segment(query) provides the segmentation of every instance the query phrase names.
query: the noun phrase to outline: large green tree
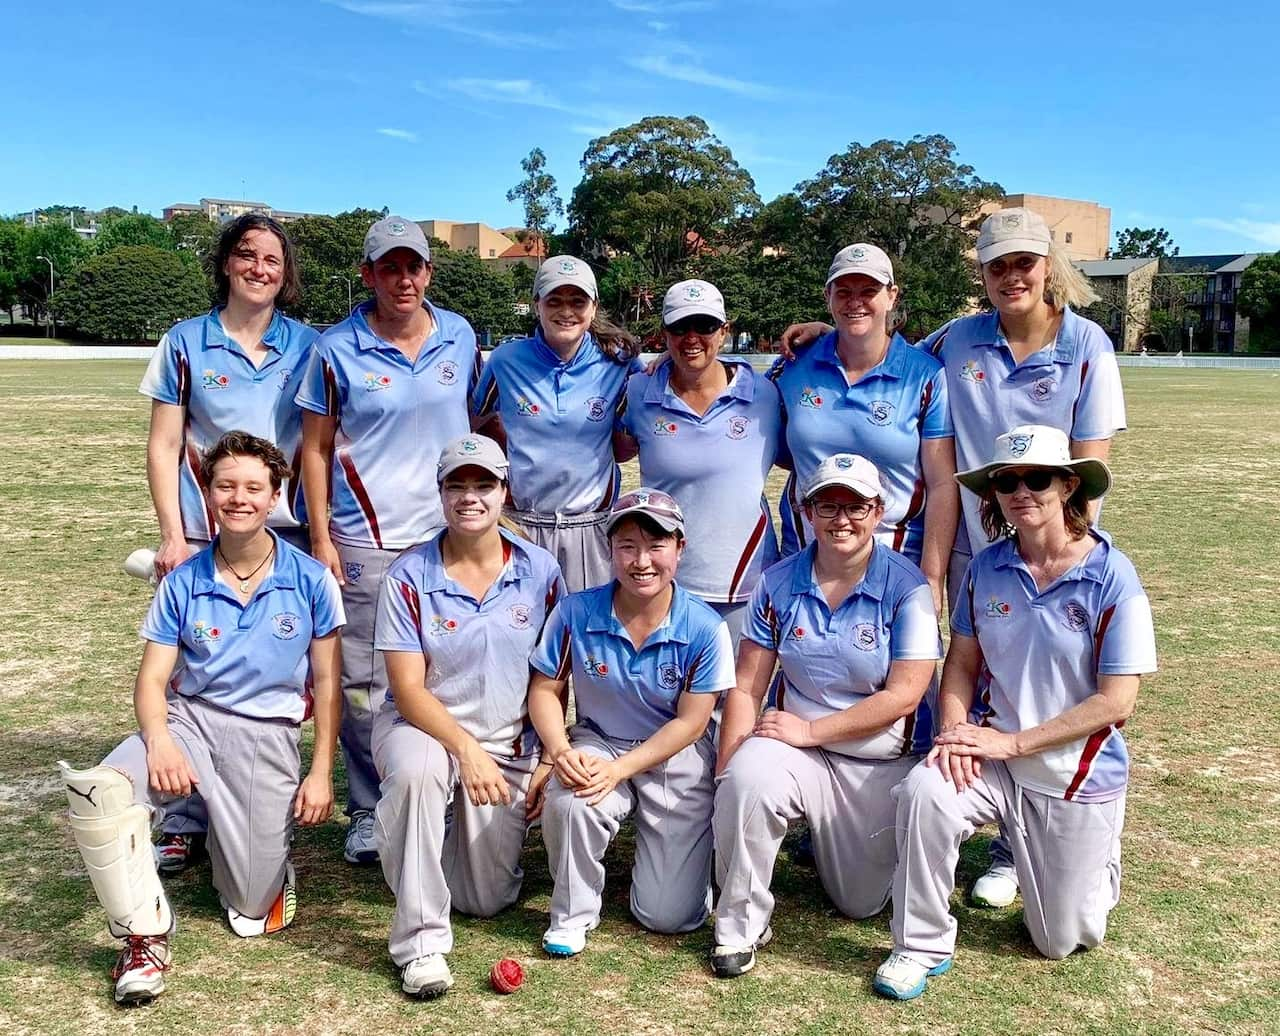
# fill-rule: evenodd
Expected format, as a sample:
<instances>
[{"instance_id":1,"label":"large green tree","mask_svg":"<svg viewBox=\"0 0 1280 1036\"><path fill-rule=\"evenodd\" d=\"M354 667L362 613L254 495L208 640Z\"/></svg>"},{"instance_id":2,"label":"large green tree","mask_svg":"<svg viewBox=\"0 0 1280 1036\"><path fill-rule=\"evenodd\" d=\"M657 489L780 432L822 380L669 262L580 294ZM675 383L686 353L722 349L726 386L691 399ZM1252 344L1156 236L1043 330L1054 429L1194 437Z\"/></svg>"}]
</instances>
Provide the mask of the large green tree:
<instances>
[{"instance_id":1,"label":"large green tree","mask_svg":"<svg viewBox=\"0 0 1280 1036\"><path fill-rule=\"evenodd\" d=\"M1179 255L1179 248L1174 245L1170 234L1163 228L1144 228L1132 227L1117 231L1116 247L1110 252L1111 258L1163 258Z\"/></svg>"},{"instance_id":2,"label":"large green tree","mask_svg":"<svg viewBox=\"0 0 1280 1036\"><path fill-rule=\"evenodd\" d=\"M148 214L132 213L122 216L108 219L101 222L94 242L97 252L101 254L123 246L145 246L171 250L176 246L169 229L163 222Z\"/></svg>"},{"instance_id":3,"label":"large green tree","mask_svg":"<svg viewBox=\"0 0 1280 1036\"><path fill-rule=\"evenodd\" d=\"M458 313L467 319L478 334L488 331L494 340L503 334L516 331L521 325L514 308L516 297L514 284L510 273L482 260L473 252L437 248L433 252L433 274L428 294L432 302Z\"/></svg>"},{"instance_id":4,"label":"large green tree","mask_svg":"<svg viewBox=\"0 0 1280 1036\"><path fill-rule=\"evenodd\" d=\"M124 245L89 259L72 279L55 293L52 306L57 319L81 336L108 341L154 340L172 323L208 308L210 300L207 283L199 269L172 251L145 245Z\"/></svg>"},{"instance_id":5,"label":"large green tree","mask_svg":"<svg viewBox=\"0 0 1280 1036\"><path fill-rule=\"evenodd\" d=\"M653 116L591 141L582 159L583 179L574 190L569 211L572 234L586 255L622 254L633 256L656 287L663 288L674 279L689 256L721 244L734 222L760 204L753 180L700 117Z\"/></svg>"},{"instance_id":6,"label":"large green tree","mask_svg":"<svg viewBox=\"0 0 1280 1036\"><path fill-rule=\"evenodd\" d=\"M1242 275L1237 302L1238 312L1250 320L1249 351L1280 350L1280 252L1259 257L1247 267Z\"/></svg>"},{"instance_id":7,"label":"large green tree","mask_svg":"<svg viewBox=\"0 0 1280 1036\"><path fill-rule=\"evenodd\" d=\"M52 222L25 228L19 240L16 274L16 296L33 316L39 319L47 310L50 291L50 270L48 260L53 263L53 281L55 289L73 277L92 252L92 246L77 234L68 223Z\"/></svg>"},{"instance_id":8,"label":"large green tree","mask_svg":"<svg viewBox=\"0 0 1280 1036\"><path fill-rule=\"evenodd\" d=\"M3 218L0 222L0 309L7 311L11 325L14 321L13 310L20 298L18 288L20 265L26 228L20 220Z\"/></svg>"},{"instance_id":9,"label":"large green tree","mask_svg":"<svg viewBox=\"0 0 1280 1036\"><path fill-rule=\"evenodd\" d=\"M180 251L189 253L202 263L214 250L221 228L203 213L178 213L168 222L167 229L172 241L172 247Z\"/></svg>"},{"instance_id":10,"label":"large green tree","mask_svg":"<svg viewBox=\"0 0 1280 1036\"><path fill-rule=\"evenodd\" d=\"M541 243L554 228L554 217L563 215L564 207L557 191L555 178L546 171L546 156L540 148L535 147L520 164L526 176L506 193L507 201L522 201L524 213L525 227L536 243ZM539 262L544 252L538 249Z\"/></svg>"},{"instance_id":11,"label":"large green tree","mask_svg":"<svg viewBox=\"0 0 1280 1036\"><path fill-rule=\"evenodd\" d=\"M351 301L355 305L369 296L358 274L364 237L373 222L385 215L385 211L358 208L335 216L309 216L291 222L287 229L294 246L303 289L303 299L294 314L313 323L332 323L345 318L348 313L348 287L351 292Z\"/></svg>"}]
</instances>

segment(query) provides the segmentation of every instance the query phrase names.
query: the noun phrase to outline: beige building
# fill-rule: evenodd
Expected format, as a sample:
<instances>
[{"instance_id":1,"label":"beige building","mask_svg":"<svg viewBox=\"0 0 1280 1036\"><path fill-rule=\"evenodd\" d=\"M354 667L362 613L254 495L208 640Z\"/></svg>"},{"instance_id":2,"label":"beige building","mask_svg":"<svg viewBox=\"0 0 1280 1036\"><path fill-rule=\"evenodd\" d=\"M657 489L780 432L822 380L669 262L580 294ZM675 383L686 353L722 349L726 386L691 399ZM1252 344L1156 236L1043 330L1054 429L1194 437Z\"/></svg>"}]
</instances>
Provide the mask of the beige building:
<instances>
[{"instance_id":1,"label":"beige building","mask_svg":"<svg viewBox=\"0 0 1280 1036\"><path fill-rule=\"evenodd\" d=\"M484 260L499 259L516 243L487 225L479 222L458 222L447 220L426 220L419 223L428 238L434 237L444 241L455 251L471 251Z\"/></svg>"},{"instance_id":2,"label":"beige building","mask_svg":"<svg viewBox=\"0 0 1280 1036\"><path fill-rule=\"evenodd\" d=\"M1008 194L1003 201L985 203L980 212L979 219L1001 208L1022 207L1031 209L1046 220L1055 243L1064 249L1073 261L1106 259L1110 246L1111 230L1111 210L1094 202L1029 194Z\"/></svg>"},{"instance_id":3,"label":"beige building","mask_svg":"<svg viewBox=\"0 0 1280 1036\"><path fill-rule=\"evenodd\" d=\"M199 204L176 203L163 209L163 220L168 223L178 214L205 214L210 221L217 223L227 223L247 213L256 213L272 217L281 222L285 222L317 214L273 209L268 203L254 201L207 198L201 198Z\"/></svg>"},{"instance_id":4,"label":"beige building","mask_svg":"<svg viewBox=\"0 0 1280 1036\"><path fill-rule=\"evenodd\" d=\"M1087 308L1085 315L1094 320L1106 331L1117 351L1136 352L1141 348L1143 337L1149 330L1153 283L1160 264L1157 258L1134 258L1105 260L1079 261L1075 264L1089 279L1100 300Z\"/></svg>"}]
</instances>

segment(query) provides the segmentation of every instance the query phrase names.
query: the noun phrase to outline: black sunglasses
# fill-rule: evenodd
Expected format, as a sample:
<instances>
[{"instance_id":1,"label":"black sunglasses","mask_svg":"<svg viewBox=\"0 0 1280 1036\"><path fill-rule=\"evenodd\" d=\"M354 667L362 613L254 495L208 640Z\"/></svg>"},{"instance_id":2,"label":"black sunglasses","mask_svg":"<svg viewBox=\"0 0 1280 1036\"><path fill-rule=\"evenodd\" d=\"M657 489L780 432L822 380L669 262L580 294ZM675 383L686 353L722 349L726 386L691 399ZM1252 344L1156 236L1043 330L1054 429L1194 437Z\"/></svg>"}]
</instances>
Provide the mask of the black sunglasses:
<instances>
[{"instance_id":1,"label":"black sunglasses","mask_svg":"<svg viewBox=\"0 0 1280 1036\"><path fill-rule=\"evenodd\" d=\"M1023 484L1030 492L1042 492L1049 488L1055 478L1063 473L1053 469L1038 468L1021 474L1006 472L991 477L991 484L997 493L1005 495L1013 495Z\"/></svg>"},{"instance_id":2,"label":"black sunglasses","mask_svg":"<svg viewBox=\"0 0 1280 1036\"><path fill-rule=\"evenodd\" d=\"M682 336L690 332L700 335L711 335L724 326L723 322L710 315L700 314L683 318L670 325L665 325L665 330L669 333L676 336Z\"/></svg>"}]
</instances>

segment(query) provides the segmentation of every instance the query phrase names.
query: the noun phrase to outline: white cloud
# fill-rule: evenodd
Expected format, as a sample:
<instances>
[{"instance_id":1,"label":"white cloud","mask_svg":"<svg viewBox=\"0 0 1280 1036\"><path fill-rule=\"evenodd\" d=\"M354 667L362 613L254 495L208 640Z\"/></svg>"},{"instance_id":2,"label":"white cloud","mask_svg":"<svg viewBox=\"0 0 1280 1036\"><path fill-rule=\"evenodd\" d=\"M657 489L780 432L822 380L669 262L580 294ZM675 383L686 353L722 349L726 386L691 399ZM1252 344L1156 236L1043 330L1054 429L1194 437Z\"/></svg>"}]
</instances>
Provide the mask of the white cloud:
<instances>
[{"instance_id":1,"label":"white cloud","mask_svg":"<svg viewBox=\"0 0 1280 1036\"><path fill-rule=\"evenodd\" d=\"M1255 242L1269 249L1280 249L1280 221L1255 220L1242 218L1225 219L1219 218L1198 218L1193 221L1198 225L1217 230Z\"/></svg>"},{"instance_id":2,"label":"white cloud","mask_svg":"<svg viewBox=\"0 0 1280 1036\"><path fill-rule=\"evenodd\" d=\"M661 0L608 0L612 7L628 13L651 14L658 15L709 10L715 5L709 0L674 0L668 3Z\"/></svg>"},{"instance_id":3,"label":"white cloud","mask_svg":"<svg viewBox=\"0 0 1280 1036\"><path fill-rule=\"evenodd\" d=\"M712 72L698 66L684 62L674 63L667 57L658 54L645 57L628 59L627 63L638 70L674 80L723 90L743 96L759 98L775 97L778 92L775 88L761 83L750 82Z\"/></svg>"},{"instance_id":4,"label":"white cloud","mask_svg":"<svg viewBox=\"0 0 1280 1036\"><path fill-rule=\"evenodd\" d=\"M593 122L608 122L619 124L625 120L623 114L607 106L593 105L578 105L565 102L538 83L525 78L507 79L462 78L449 81L446 85L451 90L478 102L519 104L564 113Z\"/></svg>"},{"instance_id":5,"label":"white cloud","mask_svg":"<svg viewBox=\"0 0 1280 1036\"><path fill-rule=\"evenodd\" d=\"M387 137L414 143L418 142L418 135L412 131L396 128L380 128L376 132Z\"/></svg>"},{"instance_id":6,"label":"white cloud","mask_svg":"<svg viewBox=\"0 0 1280 1036\"><path fill-rule=\"evenodd\" d=\"M520 0L441 0L431 3L388 0L323 0L328 3L350 13L395 22L408 27L434 31L443 30L505 48L552 48L559 45L548 38L527 33L510 31L483 24L484 19L494 16L509 17L513 5Z\"/></svg>"}]
</instances>

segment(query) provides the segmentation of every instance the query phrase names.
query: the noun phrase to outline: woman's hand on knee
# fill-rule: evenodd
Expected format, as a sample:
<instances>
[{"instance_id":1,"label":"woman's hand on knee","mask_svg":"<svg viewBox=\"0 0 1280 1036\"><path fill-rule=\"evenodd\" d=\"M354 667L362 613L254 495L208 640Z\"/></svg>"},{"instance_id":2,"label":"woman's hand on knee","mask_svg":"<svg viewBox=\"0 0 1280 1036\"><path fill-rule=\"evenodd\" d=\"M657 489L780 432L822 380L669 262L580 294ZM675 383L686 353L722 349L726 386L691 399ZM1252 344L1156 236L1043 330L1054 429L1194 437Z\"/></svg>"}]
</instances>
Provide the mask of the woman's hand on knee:
<instances>
[{"instance_id":1,"label":"woman's hand on knee","mask_svg":"<svg viewBox=\"0 0 1280 1036\"><path fill-rule=\"evenodd\" d=\"M200 781L186 756L171 735L166 732L146 741L146 756L149 784L155 790L171 795L184 797L190 795Z\"/></svg>"},{"instance_id":2,"label":"woman's hand on knee","mask_svg":"<svg viewBox=\"0 0 1280 1036\"><path fill-rule=\"evenodd\" d=\"M302 781L295 799L294 817L297 822L304 826L318 825L329 820L332 814L334 802L332 780L328 774L313 771Z\"/></svg>"},{"instance_id":3,"label":"woman's hand on knee","mask_svg":"<svg viewBox=\"0 0 1280 1036\"><path fill-rule=\"evenodd\" d=\"M472 805L510 805L511 793L505 777L495 760L477 743L467 749L459 759L460 780Z\"/></svg>"},{"instance_id":4,"label":"woman's hand on knee","mask_svg":"<svg viewBox=\"0 0 1280 1036\"><path fill-rule=\"evenodd\" d=\"M603 760L579 749L569 748L559 754L555 760L555 775L566 788L580 788L591 782L598 766Z\"/></svg>"}]
</instances>

